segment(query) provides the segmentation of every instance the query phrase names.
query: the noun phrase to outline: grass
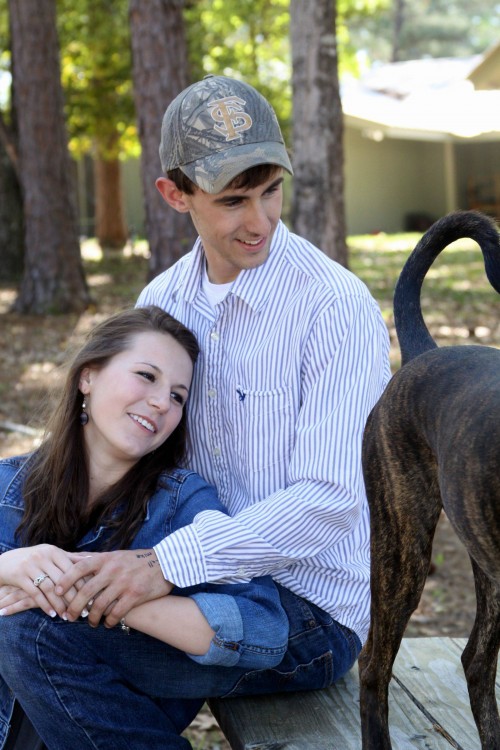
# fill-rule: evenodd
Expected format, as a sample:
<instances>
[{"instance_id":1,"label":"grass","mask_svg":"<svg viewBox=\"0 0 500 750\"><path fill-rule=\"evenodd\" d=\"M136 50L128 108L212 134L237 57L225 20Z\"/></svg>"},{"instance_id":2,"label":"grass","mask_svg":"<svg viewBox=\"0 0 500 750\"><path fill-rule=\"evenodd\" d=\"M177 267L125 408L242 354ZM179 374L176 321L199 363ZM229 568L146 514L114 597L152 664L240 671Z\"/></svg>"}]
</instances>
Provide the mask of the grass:
<instances>
[{"instance_id":1,"label":"grass","mask_svg":"<svg viewBox=\"0 0 500 750\"><path fill-rule=\"evenodd\" d=\"M423 285L421 299L424 318L429 329L439 346L469 343L480 343L500 347L500 298L486 278L481 252L478 245L471 240L460 240L449 245L438 257L428 273ZM392 310L392 298L396 282L403 265L421 236L417 233L404 233L393 235L384 234L349 237L350 267L367 285L379 303L390 332L392 344L391 360L394 369L399 366L399 357Z\"/></svg>"}]
</instances>

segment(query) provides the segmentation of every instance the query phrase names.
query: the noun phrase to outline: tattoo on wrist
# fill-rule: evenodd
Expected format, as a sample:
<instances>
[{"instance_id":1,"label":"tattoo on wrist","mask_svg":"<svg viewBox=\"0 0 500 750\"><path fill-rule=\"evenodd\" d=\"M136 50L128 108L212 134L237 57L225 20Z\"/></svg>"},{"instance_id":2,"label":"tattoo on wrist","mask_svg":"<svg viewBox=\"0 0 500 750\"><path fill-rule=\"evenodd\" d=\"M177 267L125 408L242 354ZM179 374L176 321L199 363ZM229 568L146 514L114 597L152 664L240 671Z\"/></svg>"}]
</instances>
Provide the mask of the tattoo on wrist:
<instances>
[{"instance_id":1,"label":"tattoo on wrist","mask_svg":"<svg viewBox=\"0 0 500 750\"><path fill-rule=\"evenodd\" d=\"M140 553L136 555L139 559L152 557L153 556L153 552L147 552L145 553ZM158 562L156 558L152 560L148 560L147 565L148 563L148 567L152 568L158 564Z\"/></svg>"}]
</instances>

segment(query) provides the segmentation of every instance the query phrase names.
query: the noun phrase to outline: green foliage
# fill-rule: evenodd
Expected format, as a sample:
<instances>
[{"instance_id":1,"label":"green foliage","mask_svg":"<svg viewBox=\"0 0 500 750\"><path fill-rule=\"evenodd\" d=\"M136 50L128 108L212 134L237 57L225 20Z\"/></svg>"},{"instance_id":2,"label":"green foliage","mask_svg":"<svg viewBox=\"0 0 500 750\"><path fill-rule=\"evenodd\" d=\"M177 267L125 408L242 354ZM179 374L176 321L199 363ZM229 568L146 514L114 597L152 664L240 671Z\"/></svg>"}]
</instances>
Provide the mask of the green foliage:
<instances>
[{"instance_id":1,"label":"green foliage","mask_svg":"<svg viewBox=\"0 0 500 750\"><path fill-rule=\"evenodd\" d=\"M8 23L7 0L0 0L0 54L2 54L7 50L8 46L8 38L9 34Z\"/></svg>"},{"instance_id":2,"label":"green foliage","mask_svg":"<svg viewBox=\"0 0 500 750\"><path fill-rule=\"evenodd\" d=\"M419 58L428 55L433 57L452 56L465 56L478 52L482 52L496 40L500 31L499 5L498 0L483 0L479 3L475 0L427 0L424 5L421 1L407 6L405 22L402 29L401 42L405 59Z\"/></svg>"},{"instance_id":3,"label":"green foliage","mask_svg":"<svg viewBox=\"0 0 500 750\"><path fill-rule=\"evenodd\" d=\"M458 57L481 53L498 41L500 30L500 0L411 0L400 0L401 18L401 29L397 40L399 60L419 59L425 57ZM397 2L390 2L375 13L366 15L355 12L348 19L349 38L354 47L365 52L369 62L378 61L388 62L393 58L396 12Z\"/></svg>"},{"instance_id":4,"label":"green foliage","mask_svg":"<svg viewBox=\"0 0 500 750\"><path fill-rule=\"evenodd\" d=\"M11 58L9 46L9 35L7 5L7 0L0 0L0 111L8 122L10 114L10 74Z\"/></svg>"},{"instance_id":5,"label":"green foliage","mask_svg":"<svg viewBox=\"0 0 500 750\"><path fill-rule=\"evenodd\" d=\"M357 39L352 37L351 24L359 24L361 28L373 21L374 18L382 17L386 18L393 5L393 0L337 0L337 34L339 57L339 77L346 73L358 76L360 63L358 56L359 47Z\"/></svg>"},{"instance_id":6,"label":"green foliage","mask_svg":"<svg viewBox=\"0 0 500 750\"><path fill-rule=\"evenodd\" d=\"M114 158L125 153L129 155L139 152L135 124L131 68L131 55L127 0L58 0L58 31L60 40L62 81L65 93L71 151L77 156L89 151L97 145L103 158Z\"/></svg>"},{"instance_id":7,"label":"green foliage","mask_svg":"<svg viewBox=\"0 0 500 750\"><path fill-rule=\"evenodd\" d=\"M291 115L291 99L289 31L289 0L200 0L189 3L186 9L186 18L192 78L196 80L208 73L241 78L258 88L272 103L285 131Z\"/></svg>"},{"instance_id":8,"label":"green foliage","mask_svg":"<svg viewBox=\"0 0 500 750\"><path fill-rule=\"evenodd\" d=\"M132 82L130 37L128 19L128 0L57 0L57 18L60 49L62 82L65 95L67 123L70 139L70 151L77 157L98 148L103 158L110 158L139 155L139 145L135 123ZM0 78L3 70L9 72L11 63L9 49L7 0L0 0ZM9 100L6 89L0 85L0 108L8 119Z\"/></svg>"}]
</instances>

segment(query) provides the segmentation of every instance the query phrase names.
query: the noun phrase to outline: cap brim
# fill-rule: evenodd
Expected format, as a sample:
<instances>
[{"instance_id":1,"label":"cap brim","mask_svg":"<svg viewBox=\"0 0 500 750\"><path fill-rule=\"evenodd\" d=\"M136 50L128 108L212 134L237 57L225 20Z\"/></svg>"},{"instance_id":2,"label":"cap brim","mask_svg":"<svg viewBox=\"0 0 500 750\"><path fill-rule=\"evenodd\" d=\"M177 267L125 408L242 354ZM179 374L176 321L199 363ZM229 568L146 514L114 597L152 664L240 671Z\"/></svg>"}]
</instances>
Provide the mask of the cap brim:
<instances>
[{"instance_id":1,"label":"cap brim","mask_svg":"<svg viewBox=\"0 0 500 750\"><path fill-rule=\"evenodd\" d=\"M293 170L287 153L284 144L276 141L253 143L239 146L231 145L231 147L223 151L218 151L206 157L180 167L183 173L202 190L208 193L215 194L220 192L236 177L243 172L252 167L264 164L272 164L283 168L293 175Z\"/></svg>"}]
</instances>

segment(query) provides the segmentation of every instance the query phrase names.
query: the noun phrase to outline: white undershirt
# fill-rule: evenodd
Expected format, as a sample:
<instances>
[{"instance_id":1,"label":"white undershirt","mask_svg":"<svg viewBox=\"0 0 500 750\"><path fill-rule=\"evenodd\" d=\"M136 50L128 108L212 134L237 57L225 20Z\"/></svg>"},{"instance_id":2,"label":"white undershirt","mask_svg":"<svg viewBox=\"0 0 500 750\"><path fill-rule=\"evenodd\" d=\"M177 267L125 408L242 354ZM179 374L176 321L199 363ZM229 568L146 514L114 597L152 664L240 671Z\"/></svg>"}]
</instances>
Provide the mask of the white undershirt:
<instances>
[{"instance_id":1,"label":"white undershirt","mask_svg":"<svg viewBox=\"0 0 500 750\"><path fill-rule=\"evenodd\" d=\"M207 272L206 266L205 264L202 281L202 288L209 303L213 309L225 298L232 288L233 281L223 284L218 284L210 282Z\"/></svg>"}]
</instances>

